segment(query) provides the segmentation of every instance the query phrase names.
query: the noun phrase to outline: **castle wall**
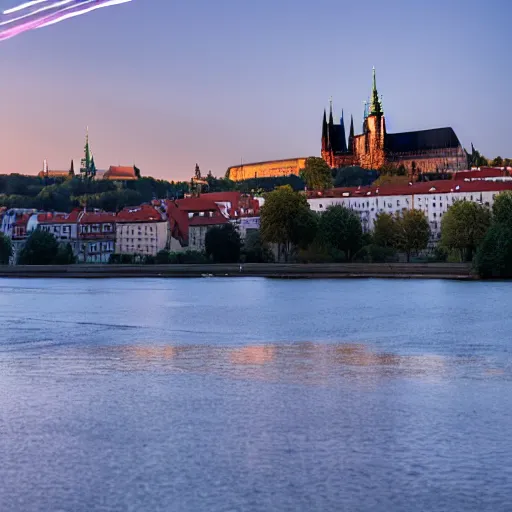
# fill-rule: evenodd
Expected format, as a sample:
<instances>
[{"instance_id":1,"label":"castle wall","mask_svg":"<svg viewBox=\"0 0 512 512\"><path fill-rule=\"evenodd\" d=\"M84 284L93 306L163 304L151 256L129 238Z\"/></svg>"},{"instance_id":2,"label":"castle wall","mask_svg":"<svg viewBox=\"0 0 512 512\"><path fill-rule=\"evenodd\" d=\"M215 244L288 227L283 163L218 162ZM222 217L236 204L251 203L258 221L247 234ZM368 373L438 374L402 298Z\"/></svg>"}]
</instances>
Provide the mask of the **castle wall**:
<instances>
[{"instance_id":1,"label":"castle wall","mask_svg":"<svg viewBox=\"0 0 512 512\"><path fill-rule=\"evenodd\" d=\"M285 160L271 161L248 164L244 164L243 166L236 166L228 168L228 175L231 180L235 181L239 181L248 179L270 177L277 177L293 175L299 175L300 170L305 167L306 158L295 158Z\"/></svg>"},{"instance_id":2,"label":"castle wall","mask_svg":"<svg viewBox=\"0 0 512 512\"><path fill-rule=\"evenodd\" d=\"M467 169L467 159L462 147L457 148L451 148L411 153L390 154L387 156L388 162L397 166L404 165L411 174L414 161L416 174L421 173L448 171L455 171Z\"/></svg>"}]
</instances>

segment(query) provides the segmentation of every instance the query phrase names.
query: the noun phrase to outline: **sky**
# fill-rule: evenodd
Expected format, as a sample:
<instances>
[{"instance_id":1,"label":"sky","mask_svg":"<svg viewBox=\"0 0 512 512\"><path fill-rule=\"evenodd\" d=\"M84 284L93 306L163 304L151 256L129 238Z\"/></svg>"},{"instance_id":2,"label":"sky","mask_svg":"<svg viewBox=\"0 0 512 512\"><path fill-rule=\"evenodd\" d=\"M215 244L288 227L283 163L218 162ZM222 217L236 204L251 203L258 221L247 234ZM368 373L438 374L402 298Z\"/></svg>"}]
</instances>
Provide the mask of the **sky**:
<instances>
[{"instance_id":1,"label":"sky","mask_svg":"<svg viewBox=\"0 0 512 512\"><path fill-rule=\"evenodd\" d=\"M465 148L472 143L486 156L512 157L510 126L512 103L509 90L512 79L510 24L512 4L509 0L366 0L362 3L345 0L137 0L123 5L105 9L46 28L29 32L0 43L0 173L37 174L47 158L50 169L68 169L72 158L79 167L87 125L97 168L102 169L112 165L137 165L143 174L171 180L189 179L197 162L203 172L223 176L228 166L258 161L320 154L321 117L332 96L336 119L344 108L346 121L353 114L357 134L362 128L363 102L370 94L372 67L376 66L378 90L382 95L388 133L452 125ZM3 10L22 1L0 0Z\"/></svg>"}]
</instances>

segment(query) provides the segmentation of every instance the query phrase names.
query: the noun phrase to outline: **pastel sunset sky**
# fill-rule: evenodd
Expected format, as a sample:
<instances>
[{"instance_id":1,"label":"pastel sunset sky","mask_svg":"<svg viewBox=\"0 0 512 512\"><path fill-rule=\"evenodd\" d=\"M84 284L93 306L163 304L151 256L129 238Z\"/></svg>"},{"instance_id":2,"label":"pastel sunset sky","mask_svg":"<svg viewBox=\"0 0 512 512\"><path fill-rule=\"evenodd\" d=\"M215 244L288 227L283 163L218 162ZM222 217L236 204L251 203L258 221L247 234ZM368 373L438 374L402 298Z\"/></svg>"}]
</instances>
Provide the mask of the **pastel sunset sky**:
<instances>
[{"instance_id":1,"label":"pastel sunset sky","mask_svg":"<svg viewBox=\"0 0 512 512\"><path fill-rule=\"evenodd\" d=\"M51 169L67 169L72 158L79 164L87 124L97 167L137 164L143 174L168 179L189 179L197 161L203 171L223 176L228 166L239 163L319 154L322 113L332 95L337 118L344 108L346 120L353 114L357 132L361 129L363 103L370 91L372 66L376 66L378 89L382 93L388 131L393 132L452 125L465 148L472 142L486 156L512 157L511 136L512 103L510 99L512 2L504 0L367 0L360 2L342 0L136 0L127 4L98 11L0 43L1 80L0 173L18 172L32 174L39 172L46 157ZM3 9L21 2L0 0Z\"/></svg>"}]
</instances>

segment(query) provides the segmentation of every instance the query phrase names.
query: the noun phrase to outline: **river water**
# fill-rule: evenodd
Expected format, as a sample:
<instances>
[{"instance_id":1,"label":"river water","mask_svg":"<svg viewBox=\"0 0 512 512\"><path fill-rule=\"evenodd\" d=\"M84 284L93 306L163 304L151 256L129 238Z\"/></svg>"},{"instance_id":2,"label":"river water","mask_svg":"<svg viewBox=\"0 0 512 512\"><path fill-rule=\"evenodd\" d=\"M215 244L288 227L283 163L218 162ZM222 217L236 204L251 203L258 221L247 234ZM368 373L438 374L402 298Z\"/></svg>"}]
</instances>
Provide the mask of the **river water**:
<instances>
[{"instance_id":1,"label":"river water","mask_svg":"<svg viewBox=\"0 0 512 512\"><path fill-rule=\"evenodd\" d=\"M202 279L0 280L0 511L210 511L511 511L512 507L512 325L510 284L424 280L293 280L206 278Z\"/></svg>"}]
</instances>

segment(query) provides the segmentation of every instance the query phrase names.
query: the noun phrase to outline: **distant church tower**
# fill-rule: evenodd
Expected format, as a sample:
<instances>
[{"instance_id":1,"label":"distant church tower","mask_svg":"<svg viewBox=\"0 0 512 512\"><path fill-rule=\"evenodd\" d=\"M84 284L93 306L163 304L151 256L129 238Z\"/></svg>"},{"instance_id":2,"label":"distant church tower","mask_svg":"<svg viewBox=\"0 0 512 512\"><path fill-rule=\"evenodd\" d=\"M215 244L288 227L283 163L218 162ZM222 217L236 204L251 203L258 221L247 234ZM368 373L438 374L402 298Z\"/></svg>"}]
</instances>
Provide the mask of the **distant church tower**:
<instances>
[{"instance_id":1,"label":"distant church tower","mask_svg":"<svg viewBox=\"0 0 512 512\"><path fill-rule=\"evenodd\" d=\"M386 131L385 120L381 98L379 97L376 83L376 75L375 68L373 68L372 92L370 101L365 112L365 119L363 125L363 138L357 140L357 145L355 151L362 167L373 169L377 169L383 166L386 161L385 146Z\"/></svg>"},{"instance_id":2,"label":"distant church tower","mask_svg":"<svg viewBox=\"0 0 512 512\"><path fill-rule=\"evenodd\" d=\"M96 174L96 170L93 156L91 150L90 152L88 127L87 126L86 141L84 148L84 158L82 158L81 163L80 173L82 177L87 179L94 178Z\"/></svg>"}]
</instances>

